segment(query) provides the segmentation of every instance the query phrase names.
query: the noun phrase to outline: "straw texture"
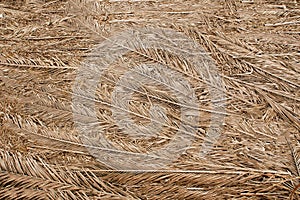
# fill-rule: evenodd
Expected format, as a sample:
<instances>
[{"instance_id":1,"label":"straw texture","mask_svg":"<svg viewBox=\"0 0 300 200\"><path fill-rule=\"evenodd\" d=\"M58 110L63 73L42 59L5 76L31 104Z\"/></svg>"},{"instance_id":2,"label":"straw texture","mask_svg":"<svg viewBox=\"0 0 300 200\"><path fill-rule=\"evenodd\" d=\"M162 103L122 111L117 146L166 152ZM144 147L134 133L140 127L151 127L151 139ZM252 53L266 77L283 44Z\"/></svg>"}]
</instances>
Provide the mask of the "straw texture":
<instances>
[{"instance_id":1,"label":"straw texture","mask_svg":"<svg viewBox=\"0 0 300 200\"><path fill-rule=\"evenodd\" d=\"M15 1L5 0L0 3L0 199L288 199L298 199L300 191L300 157L299 153L300 113L300 28L300 3L295 0L241 1L151 0L85 0L47 1L37 0ZM215 87L215 91L221 91L224 96L217 105L224 106L224 110L215 109L208 80L198 75L192 63L187 62L187 58L163 50L147 48L132 49L105 69L97 85L94 102L98 121L96 125L104 131L107 141L111 141L117 149L139 155L161 149L175 137L181 123L196 127L195 137L189 147L172 162L162 169L133 169L137 164L128 159L118 160L118 166L130 166L129 169L121 169L100 160L92 153L100 149L95 139L85 143L74 121L74 114L89 123L92 113L88 106L75 109L74 95L88 100L90 94L74 89L80 68L91 56L96 46L125 30L145 28L170 29L183 34L203 48L203 52L209 56L216 67L224 87ZM220 133L211 150L204 156L199 156L203 143L210 141L205 135L211 126L211 116L217 113L224 119ZM199 117L194 125L181 119L185 98L180 99L189 89L188 85L194 89L194 94L189 96L197 103L190 105ZM143 75L147 84L137 88L131 81ZM134 87L129 100L118 88ZM168 68L150 72L144 66L166 66ZM189 83L175 84L182 79ZM162 76L163 70L168 71L168 75ZM128 118L117 118L125 113ZM133 126L125 126L130 122ZM128 99L129 104L124 106Z\"/></svg>"}]
</instances>

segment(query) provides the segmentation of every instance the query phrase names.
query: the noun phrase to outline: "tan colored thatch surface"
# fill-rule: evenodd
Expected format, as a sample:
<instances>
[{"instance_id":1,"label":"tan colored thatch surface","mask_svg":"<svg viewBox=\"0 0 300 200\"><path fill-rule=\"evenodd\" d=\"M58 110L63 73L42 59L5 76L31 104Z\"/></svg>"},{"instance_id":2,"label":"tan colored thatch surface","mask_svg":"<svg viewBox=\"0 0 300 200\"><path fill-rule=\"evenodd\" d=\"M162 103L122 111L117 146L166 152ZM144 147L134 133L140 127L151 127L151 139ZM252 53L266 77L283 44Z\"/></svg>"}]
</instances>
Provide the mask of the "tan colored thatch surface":
<instances>
[{"instance_id":1,"label":"tan colored thatch surface","mask_svg":"<svg viewBox=\"0 0 300 200\"><path fill-rule=\"evenodd\" d=\"M243 1L183 0L164 0L160 1L144 0L86 0L52 1L32 0L20 1L5 0L0 2L0 183L0 199L288 199L298 199L300 191L300 159L299 155L300 111L300 2L296 0ZM182 73L196 90L196 97L202 100L199 106L200 118L198 126L199 135L190 148L174 162L161 171L115 170L96 160L90 153L80 139L80 135L74 124L72 105L73 85L76 78L76 73L95 45L120 31L140 27L168 28L181 32L202 46L214 61L224 82L226 97L226 112L224 124L220 137L210 152L204 157L199 157L197 153L205 139L204 135L210 125L209 121L212 114L212 107L206 84L193 76L194 72L190 65L185 63L183 58L151 49L129 53L109 67L97 91L98 98L107 103L96 102L98 117L106 131L106 136L124 150L139 153L162 147L174 133L172 127L176 127L180 113L176 100L160 85L145 86L141 92L134 94L130 110L135 122L145 124L149 123L149 107L154 103L166 108L169 119L163 133L151 140L135 139L123 134L112 118L110 97L118 79L132 65L162 63Z\"/></svg>"}]
</instances>

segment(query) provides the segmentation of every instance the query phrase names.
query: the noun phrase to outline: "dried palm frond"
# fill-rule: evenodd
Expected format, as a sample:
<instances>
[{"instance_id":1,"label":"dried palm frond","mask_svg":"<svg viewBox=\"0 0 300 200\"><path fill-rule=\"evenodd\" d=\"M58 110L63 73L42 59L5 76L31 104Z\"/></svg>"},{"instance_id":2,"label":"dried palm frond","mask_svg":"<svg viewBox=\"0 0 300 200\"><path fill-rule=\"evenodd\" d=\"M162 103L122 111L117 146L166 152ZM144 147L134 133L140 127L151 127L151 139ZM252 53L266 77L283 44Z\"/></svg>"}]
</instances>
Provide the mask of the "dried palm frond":
<instances>
[{"instance_id":1,"label":"dried palm frond","mask_svg":"<svg viewBox=\"0 0 300 200\"><path fill-rule=\"evenodd\" d=\"M107 183L104 183L101 179L96 177L92 172L85 171L81 172L73 172L63 167L62 168L49 165L35 155L35 159L31 157L24 157L19 154L15 154L5 151L1 151L1 169L0 182L3 189L1 193L1 198L11 198L9 199L17 198L40 199L75 198L88 199L93 197L100 198L113 198L124 199L128 195L124 192Z\"/></svg>"},{"instance_id":2,"label":"dried palm frond","mask_svg":"<svg viewBox=\"0 0 300 200\"><path fill-rule=\"evenodd\" d=\"M200 1L190 0L186 1L116 0L13 1L5 0L0 3L0 199L246 199L299 199L299 160L298 145L300 129L300 87L299 20L300 4L296 1L281 0L257 1ZM115 60L99 77L93 99L82 81L79 90L74 90L79 74L88 60L97 59L96 50L98 45L129 30L141 28L173 30L184 35L203 49L202 57L209 56L216 67L224 87L220 87L197 73L193 64L188 58L162 49L141 47L136 49L121 43L117 43L128 52ZM135 169L143 163L132 162L130 155L141 155L162 148L176 135L181 123L197 127L197 133L185 132L194 136L190 146L163 169ZM103 129L107 140L114 144L117 149L105 149L96 136L88 145L76 121L76 116L85 121L90 127ZM180 80L169 78L178 74L194 88L197 105L185 105L173 93L185 95L188 88L173 83ZM205 136L213 124L211 118L215 114L224 119L218 140L214 141ZM164 78L151 74L159 71L150 72L143 68L135 68L142 65L167 67L172 72ZM116 98L116 88L121 86L128 92L130 88L132 93L128 109L122 107L122 98ZM181 107L200 114L197 123L181 119ZM104 152L121 165L131 165L133 169L115 169L111 163L103 162ZM125 113L133 124L131 128L116 123L118 118L117 113ZM210 151L202 157L199 153L204 143L213 144ZM132 85L140 81L135 77L142 77L150 82L132 90ZM225 98L213 99L210 88L223 93ZM73 98L81 98L86 104L76 105ZM153 138L149 137L156 130L160 130ZM136 133L143 133L143 137L138 138ZM212 77L213 72L209 71L207 75ZM147 126L153 121L156 126ZM166 155L155 155L161 159ZM128 71L135 75L130 78ZM90 107L91 102L96 109Z\"/></svg>"}]
</instances>

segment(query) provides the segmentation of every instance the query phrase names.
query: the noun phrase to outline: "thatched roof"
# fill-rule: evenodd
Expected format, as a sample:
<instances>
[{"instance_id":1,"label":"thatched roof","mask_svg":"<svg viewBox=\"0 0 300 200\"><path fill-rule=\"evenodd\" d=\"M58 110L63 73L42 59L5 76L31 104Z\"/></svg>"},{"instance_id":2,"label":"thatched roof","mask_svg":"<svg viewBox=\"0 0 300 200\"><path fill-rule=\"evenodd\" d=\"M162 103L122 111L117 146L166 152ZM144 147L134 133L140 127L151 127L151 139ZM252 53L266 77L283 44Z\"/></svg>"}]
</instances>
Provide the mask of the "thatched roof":
<instances>
[{"instance_id":1,"label":"thatched roof","mask_svg":"<svg viewBox=\"0 0 300 200\"><path fill-rule=\"evenodd\" d=\"M300 158L299 153L300 113L300 2L288 0L218 1L177 0L68 0L62 1L34 0L0 1L0 187L0 199L276 199L299 199ZM145 43L145 38L151 38L151 44ZM121 52L122 56L114 56Z\"/></svg>"}]
</instances>

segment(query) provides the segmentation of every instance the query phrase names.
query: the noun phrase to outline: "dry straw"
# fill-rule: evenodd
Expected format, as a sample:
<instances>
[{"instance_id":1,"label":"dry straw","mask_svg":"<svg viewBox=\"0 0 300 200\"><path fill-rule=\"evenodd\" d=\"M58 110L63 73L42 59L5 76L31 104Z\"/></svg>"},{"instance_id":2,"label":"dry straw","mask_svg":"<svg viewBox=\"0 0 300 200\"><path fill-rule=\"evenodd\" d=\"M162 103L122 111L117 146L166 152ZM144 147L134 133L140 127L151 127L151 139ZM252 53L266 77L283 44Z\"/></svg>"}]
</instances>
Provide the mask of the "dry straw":
<instances>
[{"instance_id":1,"label":"dry straw","mask_svg":"<svg viewBox=\"0 0 300 200\"><path fill-rule=\"evenodd\" d=\"M182 1L122 0L16 1L5 0L0 2L0 157L0 199L278 199L299 199L300 176L299 138L300 128L300 65L299 42L300 2L288 0L272 1L233 1ZM130 137L122 132L112 115L110 98L117 83L130 67L142 64L162 64L178 71L195 89L200 117L197 127L198 134L189 148L166 168L157 170L138 170L114 169L90 155L90 148L99 148L82 142L81 136L73 121L74 107L72 100L74 93L72 89L79 68L95 46L123 30L142 27L155 28L167 28L184 34L203 48L213 60L223 81L226 106L223 128L218 139L209 153L203 157L198 154L205 139L205 134L211 125L210 120L214 112L208 87L209 83L194 74L192 63L186 62L185 58L155 49L142 49L130 52L114 62L108 69L98 85L96 103L98 123L104 128L106 137L121 149L128 152L141 153L161 148L174 136L174 130L180 121L180 104L162 84L144 86L132 95L130 107L130 117L134 122L146 125L151 118L148 108L157 104L166 109L166 128L155 137L148 140ZM78 110L77 114L89 120L90 110Z\"/></svg>"}]
</instances>

